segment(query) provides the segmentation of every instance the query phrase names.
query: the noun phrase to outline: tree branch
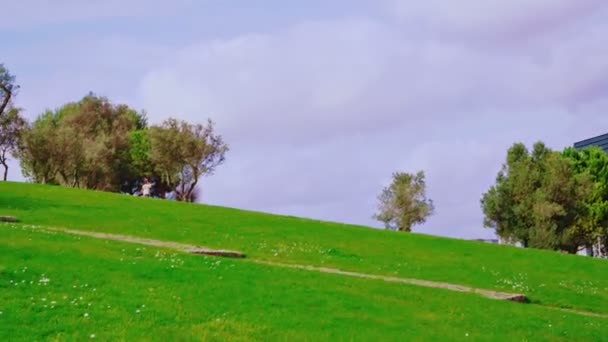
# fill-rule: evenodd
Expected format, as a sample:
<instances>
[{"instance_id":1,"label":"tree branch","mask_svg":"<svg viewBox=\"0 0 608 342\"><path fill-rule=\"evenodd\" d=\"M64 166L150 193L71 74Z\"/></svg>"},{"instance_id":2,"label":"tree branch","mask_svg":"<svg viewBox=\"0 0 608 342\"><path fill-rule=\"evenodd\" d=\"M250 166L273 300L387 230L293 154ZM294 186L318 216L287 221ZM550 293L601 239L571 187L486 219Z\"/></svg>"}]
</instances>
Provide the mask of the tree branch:
<instances>
[{"instance_id":1,"label":"tree branch","mask_svg":"<svg viewBox=\"0 0 608 342\"><path fill-rule=\"evenodd\" d=\"M6 93L6 95L3 101L0 105L0 117L4 112L10 101L12 94L11 90L4 84L0 82L0 89Z\"/></svg>"}]
</instances>

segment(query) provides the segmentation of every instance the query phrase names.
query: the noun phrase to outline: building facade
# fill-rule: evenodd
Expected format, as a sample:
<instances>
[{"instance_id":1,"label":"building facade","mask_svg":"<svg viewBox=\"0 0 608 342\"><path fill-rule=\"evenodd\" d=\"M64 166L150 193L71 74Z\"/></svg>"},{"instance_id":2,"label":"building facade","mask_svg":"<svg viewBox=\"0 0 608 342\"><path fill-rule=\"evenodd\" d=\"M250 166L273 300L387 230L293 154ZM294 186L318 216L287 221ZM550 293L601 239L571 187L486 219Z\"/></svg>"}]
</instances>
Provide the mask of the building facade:
<instances>
[{"instance_id":1,"label":"building facade","mask_svg":"<svg viewBox=\"0 0 608 342\"><path fill-rule=\"evenodd\" d=\"M601 148L608 153L608 133L603 135L602 135L584 140L574 143L574 147L578 149L581 149L587 147L593 146L597 146Z\"/></svg>"}]
</instances>

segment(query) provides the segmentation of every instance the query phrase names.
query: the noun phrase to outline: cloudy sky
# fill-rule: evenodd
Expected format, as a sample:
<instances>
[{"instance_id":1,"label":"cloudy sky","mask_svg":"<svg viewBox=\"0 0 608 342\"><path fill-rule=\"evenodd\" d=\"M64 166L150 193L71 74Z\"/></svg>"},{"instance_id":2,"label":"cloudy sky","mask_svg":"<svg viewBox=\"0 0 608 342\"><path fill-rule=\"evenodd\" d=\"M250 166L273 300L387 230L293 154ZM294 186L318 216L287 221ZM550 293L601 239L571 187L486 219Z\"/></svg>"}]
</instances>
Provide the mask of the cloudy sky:
<instances>
[{"instance_id":1,"label":"cloudy sky","mask_svg":"<svg viewBox=\"0 0 608 342\"><path fill-rule=\"evenodd\" d=\"M46 108L55 108L68 101L77 100L90 91L147 111L152 124L171 116L199 122L211 118L232 147L225 165L213 176L203 180L202 196L207 203L375 226L380 226L371 219L380 189L389 182L392 171L426 171L429 196L436 202L437 212L426 224L414 228L417 232L465 238L492 237L492 232L483 228L479 199L492 183L502 163L508 146L517 141L529 144L541 139L557 150L583 139L608 132L608 2L601 0L461 0L457 2L437 0L309 0L305 1L261 0L222 1L210 0L124 0L88 1L66 0L19 0L4 4L0 30L0 60L17 76L21 89L17 101L31 120ZM15 166L8 176L14 180L23 180Z\"/></svg>"}]
</instances>

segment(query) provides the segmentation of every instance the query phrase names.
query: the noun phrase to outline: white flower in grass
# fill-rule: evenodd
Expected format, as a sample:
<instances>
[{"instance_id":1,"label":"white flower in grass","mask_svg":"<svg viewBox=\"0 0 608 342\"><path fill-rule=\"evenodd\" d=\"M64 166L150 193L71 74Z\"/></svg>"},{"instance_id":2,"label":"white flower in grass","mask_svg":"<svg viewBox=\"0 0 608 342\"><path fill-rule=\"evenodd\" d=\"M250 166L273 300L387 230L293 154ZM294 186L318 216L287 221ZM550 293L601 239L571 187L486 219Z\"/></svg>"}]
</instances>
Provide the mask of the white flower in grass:
<instances>
[{"instance_id":1,"label":"white flower in grass","mask_svg":"<svg viewBox=\"0 0 608 342\"><path fill-rule=\"evenodd\" d=\"M83 315L85 318L90 316L89 315L88 313L84 313L84 315Z\"/></svg>"},{"instance_id":2,"label":"white flower in grass","mask_svg":"<svg viewBox=\"0 0 608 342\"><path fill-rule=\"evenodd\" d=\"M96 337L96 335L95 334L91 334L90 337L91 339L92 337L92 339Z\"/></svg>"},{"instance_id":3,"label":"white flower in grass","mask_svg":"<svg viewBox=\"0 0 608 342\"><path fill-rule=\"evenodd\" d=\"M135 311L138 315L140 312L140 310L138 309Z\"/></svg>"}]
</instances>

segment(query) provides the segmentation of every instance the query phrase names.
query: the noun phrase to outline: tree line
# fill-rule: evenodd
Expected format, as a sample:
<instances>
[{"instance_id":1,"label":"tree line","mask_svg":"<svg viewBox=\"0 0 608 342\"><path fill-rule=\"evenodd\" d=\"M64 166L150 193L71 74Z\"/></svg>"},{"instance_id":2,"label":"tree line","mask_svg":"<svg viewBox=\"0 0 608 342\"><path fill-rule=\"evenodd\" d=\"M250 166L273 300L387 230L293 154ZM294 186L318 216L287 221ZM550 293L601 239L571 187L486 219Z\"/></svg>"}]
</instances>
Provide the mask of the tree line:
<instances>
[{"instance_id":1,"label":"tree line","mask_svg":"<svg viewBox=\"0 0 608 342\"><path fill-rule=\"evenodd\" d=\"M589 147L581 150L569 147L560 152L551 150L543 142L537 142L530 151L523 143L515 143L508 149L506 160L489 190L482 195L481 206L484 216L484 226L494 230L497 235L506 242L532 248L556 250L574 254L585 248L597 256L608 256L608 154L599 147ZM410 232L413 225L423 223L434 211L434 202L426 197L426 184L423 170L415 174L394 172L391 184L384 189L378 197L378 212L373 217L384 223L387 229Z\"/></svg>"},{"instance_id":2,"label":"tree line","mask_svg":"<svg viewBox=\"0 0 608 342\"><path fill-rule=\"evenodd\" d=\"M520 243L523 247L557 250L575 254L582 248L592 250L594 255L606 256L608 243L608 155L600 147L590 147L581 150L569 147L560 152L551 150L543 142L537 142L530 152L523 143L516 143L508 149L506 161L496 178L496 183L482 196L481 205L485 217L484 225L496 231L497 235L508 241Z\"/></svg>"},{"instance_id":3,"label":"tree line","mask_svg":"<svg viewBox=\"0 0 608 342\"><path fill-rule=\"evenodd\" d=\"M170 193L179 201L195 201L197 186L201 177L212 174L225 160L225 156L229 148L220 135L215 132L214 124L210 119L204 124L194 124L171 117L158 125L148 125L145 112L139 112L123 104L112 104L107 98L90 93L77 102L70 102L55 110L47 110L30 123L21 116L21 109L13 105L16 89L15 78L0 64L0 88L2 92L0 112L0 163L4 168L4 181L8 170L7 160L9 155L19 159L23 175L32 182L106 191L129 193L135 192L144 177L154 180L156 195L161 198Z\"/></svg>"},{"instance_id":4,"label":"tree line","mask_svg":"<svg viewBox=\"0 0 608 342\"><path fill-rule=\"evenodd\" d=\"M153 179L160 198L169 192L180 201L195 201L200 178L211 174L224 162L228 147L210 119L204 124L194 124L171 118L158 125L148 125L145 112L139 112L123 104L113 104L106 98L91 93L76 102L70 102L55 110L47 110L30 123L21 116L21 109L14 106L13 101L19 89L13 75L0 63L0 164L4 169L3 177L6 181L8 156L19 158L24 176L34 182L108 191L132 193L138 188L143 177ZM501 239L527 247L556 250L575 254L582 248L591 249L595 255L607 255L608 237L608 154L596 146L580 150L570 147L562 151L553 151L539 141L530 151L523 143L517 143L508 148L506 160L489 190L481 195L481 208L484 215L484 226L493 230ZM391 184L384 188L378 197L378 211L373 217L384 224L387 229L409 232L414 225L424 223L435 211L434 203L427 195L424 171L414 173L394 172Z\"/></svg>"}]
</instances>

